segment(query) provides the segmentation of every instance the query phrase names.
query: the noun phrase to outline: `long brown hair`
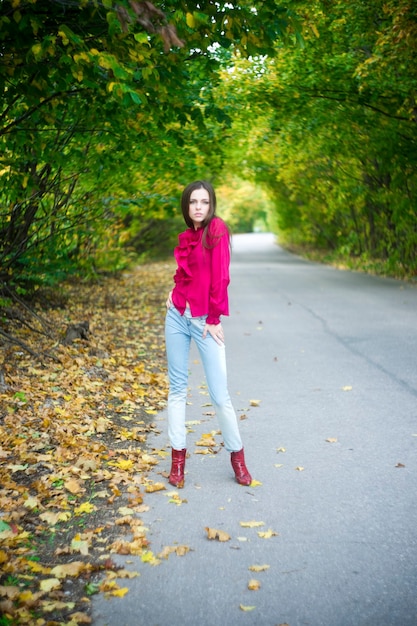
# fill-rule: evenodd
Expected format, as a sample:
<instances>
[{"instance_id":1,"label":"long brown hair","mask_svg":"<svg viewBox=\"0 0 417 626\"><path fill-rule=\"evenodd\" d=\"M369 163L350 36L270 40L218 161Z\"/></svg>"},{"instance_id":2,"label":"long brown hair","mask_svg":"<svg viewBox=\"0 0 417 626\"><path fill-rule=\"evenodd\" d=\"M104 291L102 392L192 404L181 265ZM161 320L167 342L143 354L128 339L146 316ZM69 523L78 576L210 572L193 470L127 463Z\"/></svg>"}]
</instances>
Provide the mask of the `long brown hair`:
<instances>
[{"instance_id":1,"label":"long brown hair","mask_svg":"<svg viewBox=\"0 0 417 626\"><path fill-rule=\"evenodd\" d=\"M209 211L206 219L202 222L202 226L204 229L202 240L203 246L210 249L216 245L218 237L213 233L209 232L210 224L215 216L217 201L215 192L213 186L208 181L202 180L197 180L187 185L183 191L181 199L181 207L184 220L188 227L194 228L194 224L189 214L191 193L198 189L205 189L209 195Z\"/></svg>"}]
</instances>

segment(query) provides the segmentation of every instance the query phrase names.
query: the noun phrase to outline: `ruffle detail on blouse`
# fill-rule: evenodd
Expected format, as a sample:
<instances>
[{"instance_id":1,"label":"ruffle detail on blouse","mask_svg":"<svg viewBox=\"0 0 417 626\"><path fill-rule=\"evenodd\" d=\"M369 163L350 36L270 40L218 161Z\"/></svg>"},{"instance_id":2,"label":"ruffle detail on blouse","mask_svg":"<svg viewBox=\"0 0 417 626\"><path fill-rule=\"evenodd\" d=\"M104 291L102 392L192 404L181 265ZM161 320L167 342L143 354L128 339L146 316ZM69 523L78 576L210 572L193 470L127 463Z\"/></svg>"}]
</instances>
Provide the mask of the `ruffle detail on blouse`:
<instances>
[{"instance_id":1,"label":"ruffle detail on blouse","mask_svg":"<svg viewBox=\"0 0 417 626\"><path fill-rule=\"evenodd\" d=\"M202 228L195 231L189 229L179 235L179 244L174 251L174 255L178 265L178 268L183 276L183 278L192 278L192 273L189 267L188 261L191 251L200 243L203 229Z\"/></svg>"}]
</instances>

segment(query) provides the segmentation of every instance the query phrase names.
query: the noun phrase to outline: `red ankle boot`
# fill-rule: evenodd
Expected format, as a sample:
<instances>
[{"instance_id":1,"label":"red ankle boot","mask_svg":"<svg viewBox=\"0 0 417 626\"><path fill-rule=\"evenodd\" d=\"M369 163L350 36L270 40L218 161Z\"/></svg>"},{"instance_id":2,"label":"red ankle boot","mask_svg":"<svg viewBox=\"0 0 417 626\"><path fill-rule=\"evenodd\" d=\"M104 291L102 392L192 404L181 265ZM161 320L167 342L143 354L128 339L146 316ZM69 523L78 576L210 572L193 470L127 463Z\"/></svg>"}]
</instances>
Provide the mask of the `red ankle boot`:
<instances>
[{"instance_id":1,"label":"red ankle boot","mask_svg":"<svg viewBox=\"0 0 417 626\"><path fill-rule=\"evenodd\" d=\"M239 484L247 486L251 484L252 478L247 469L245 464L244 453L243 447L240 451L231 453L231 463L235 473L236 480Z\"/></svg>"},{"instance_id":2,"label":"red ankle boot","mask_svg":"<svg viewBox=\"0 0 417 626\"><path fill-rule=\"evenodd\" d=\"M174 486L178 488L183 488L184 484L184 473L186 453L186 449L178 450L172 449L172 459L171 470L169 478L169 483Z\"/></svg>"}]
</instances>

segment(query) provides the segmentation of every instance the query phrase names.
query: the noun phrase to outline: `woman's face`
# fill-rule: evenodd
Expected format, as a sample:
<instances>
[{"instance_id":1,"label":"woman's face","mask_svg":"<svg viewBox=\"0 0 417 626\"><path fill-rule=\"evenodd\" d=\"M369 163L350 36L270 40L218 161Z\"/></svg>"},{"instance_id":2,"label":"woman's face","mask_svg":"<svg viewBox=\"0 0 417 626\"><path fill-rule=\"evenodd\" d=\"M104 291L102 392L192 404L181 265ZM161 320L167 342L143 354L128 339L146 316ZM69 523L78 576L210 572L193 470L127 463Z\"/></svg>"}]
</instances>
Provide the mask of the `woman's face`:
<instances>
[{"instance_id":1,"label":"woman's face","mask_svg":"<svg viewBox=\"0 0 417 626\"><path fill-rule=\"evenodd\" d=\"M204 221L207 217L210 209L210 202L209 193L206 189L202 188L194 190L191 194L189 204L189 216L193 223L195 229L201 227Z\"/></svg>"}]
</instances>

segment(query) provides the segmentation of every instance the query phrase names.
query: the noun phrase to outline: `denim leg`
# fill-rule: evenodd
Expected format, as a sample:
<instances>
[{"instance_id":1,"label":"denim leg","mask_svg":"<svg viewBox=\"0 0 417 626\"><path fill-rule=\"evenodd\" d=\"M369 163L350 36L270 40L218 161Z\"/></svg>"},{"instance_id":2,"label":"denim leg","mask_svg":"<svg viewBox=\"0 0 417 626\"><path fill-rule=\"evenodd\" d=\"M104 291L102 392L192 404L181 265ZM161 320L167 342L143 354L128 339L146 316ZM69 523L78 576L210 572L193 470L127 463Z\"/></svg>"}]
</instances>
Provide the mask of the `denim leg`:
<instances>
[{"instance_id":1,"label":"denim leg","mask_svg":"<svg viewBox=\"0 0 417 626\"><path fill-rule=\"evenodd\" d=\"M187 320L172 306L167 312L165 323L165 333L169 383L168 406L168 435L172 448L179 450L186 448L186 432L185 421L188 384L188 369L189 353L191 337Z\"/></svg>"},{"instance_id":2,"label":"denim leg","mask_svg":"<svg viewBox=\"0 0 417 626\"><path fill-rule=\"evenodd\" d=\"M209 393L217 415L225 446L229 452L235 452L241 450L243 446L239 431L238 423L235 411L228 391L225 346L220 346L208 333L205 339L201 338L205 323L205 318L192 318L190 327L192 336L195 341L202 359L207 381Z\"/></svg>"}]
</instances>

